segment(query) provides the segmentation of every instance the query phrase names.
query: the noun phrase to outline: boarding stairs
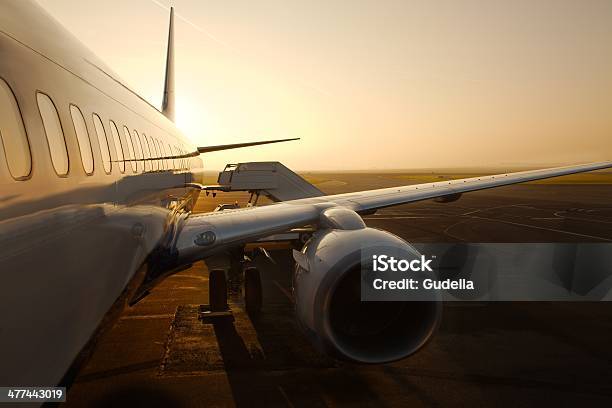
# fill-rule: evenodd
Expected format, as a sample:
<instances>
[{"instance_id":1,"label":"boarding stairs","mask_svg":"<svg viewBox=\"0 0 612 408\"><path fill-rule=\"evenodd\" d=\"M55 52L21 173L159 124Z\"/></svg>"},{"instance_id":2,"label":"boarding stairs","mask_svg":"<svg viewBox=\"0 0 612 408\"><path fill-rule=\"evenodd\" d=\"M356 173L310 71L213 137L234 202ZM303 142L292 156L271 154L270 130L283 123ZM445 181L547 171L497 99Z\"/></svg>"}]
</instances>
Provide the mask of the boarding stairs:
<instances>
[{"instance_id":1,"label":"boarding stairs","mask_svg":"<svg viewBox=\"0 0 612 408\"><path fill-rule=\"evenodd\" d=\"M247 162L249 163L229 164L219 173L216 185L202 186L202 190L216 192L246 191L258 197L262 195L276 202L305 198L323 196L323 192L300 176L279 162Z\"/></svg>"}]
</instances>

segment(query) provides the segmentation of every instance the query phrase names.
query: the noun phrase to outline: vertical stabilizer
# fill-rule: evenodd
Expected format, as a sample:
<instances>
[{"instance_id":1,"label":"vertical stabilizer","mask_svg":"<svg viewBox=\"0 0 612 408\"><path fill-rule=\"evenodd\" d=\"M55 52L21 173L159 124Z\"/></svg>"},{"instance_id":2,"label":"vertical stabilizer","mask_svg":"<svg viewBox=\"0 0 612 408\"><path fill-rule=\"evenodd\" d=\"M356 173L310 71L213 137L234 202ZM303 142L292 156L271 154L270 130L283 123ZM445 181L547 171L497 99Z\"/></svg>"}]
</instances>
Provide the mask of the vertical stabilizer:
<instances>
[{"instance_id":1,"label":"vertical stabilizer","mask_svg":"<svg viewBox=\"0 0 612 408\"><path fill-rule=\"evenodd\" d=\"M168 37L166 65L165 80L164 93L162 105L162 113L169 119L174 122L175 120L175 92L174 69L174 8L170 7L170 16Z\"/></svg>"}]
</instances>

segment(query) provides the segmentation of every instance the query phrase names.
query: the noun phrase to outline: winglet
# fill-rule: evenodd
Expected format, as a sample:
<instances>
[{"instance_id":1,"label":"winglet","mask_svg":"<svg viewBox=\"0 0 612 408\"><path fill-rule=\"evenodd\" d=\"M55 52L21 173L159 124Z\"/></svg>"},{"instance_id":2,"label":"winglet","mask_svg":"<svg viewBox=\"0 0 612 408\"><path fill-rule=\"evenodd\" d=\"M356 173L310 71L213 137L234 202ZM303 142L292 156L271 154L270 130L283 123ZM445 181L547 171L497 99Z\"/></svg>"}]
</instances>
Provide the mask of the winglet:
<instances>
[{"instance_id":1,"label":"winglet","mask_svg":"<svg viewBox=\"0 0 612 408\"><path fill-rule=\"evenodd\" d=\"M170 14L168 38L166 67L164 93L162 107L162 113L169 119L174 122L175 120L175 92L174 69L174 8L170 7Z\"/></svg>"},{"instance_id":2,"label":"winglet","mask_svg":"<svg viewBox=\"0 0 612 408\"><path fill-rule=\"evenodd\" d=\"M299 138L291 138L289 139L282 139L252 142L234 144L198 147L198 151L200 154L223 150L233 149L238 148L275 143L283 142L288 141L299 140Z\"/></svg>"}]
</instances>

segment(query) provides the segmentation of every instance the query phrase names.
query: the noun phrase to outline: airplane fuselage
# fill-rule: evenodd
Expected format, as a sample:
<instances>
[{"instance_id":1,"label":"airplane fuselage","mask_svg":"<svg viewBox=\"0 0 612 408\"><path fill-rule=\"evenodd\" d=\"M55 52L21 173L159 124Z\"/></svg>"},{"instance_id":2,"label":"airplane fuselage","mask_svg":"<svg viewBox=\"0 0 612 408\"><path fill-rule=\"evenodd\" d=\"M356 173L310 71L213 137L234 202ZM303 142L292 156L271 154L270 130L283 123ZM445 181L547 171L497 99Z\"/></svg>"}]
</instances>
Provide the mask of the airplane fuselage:
<instances>
[{"instance_id":1,"label":"airplane fuselage","mask_svg":"<svg viewBox=\"0 0 612 408\"><path fill-rule=\"evenodd\" d=\"M54 385L59 383L71 364L112 310L125 303L128 291L147 267L147 258L173 227L173 223L192 207L199 192L186 187L187 183L197 181L202 167L201 159L155 159L194 151L195 146L160 112L121 83L111 71L34 2L0 2L0 84L13 94L22 123L12 123L14 115L2 111L0 128L4 149L0 149L0 300L0 384ZM17 145L8 139L18 137L8 130L22 126L27 139L26 145ZM48 121L55 109L61 126L59 134ZM80 126L84 120L86 131Z\"/></svg>"}]
</instances>

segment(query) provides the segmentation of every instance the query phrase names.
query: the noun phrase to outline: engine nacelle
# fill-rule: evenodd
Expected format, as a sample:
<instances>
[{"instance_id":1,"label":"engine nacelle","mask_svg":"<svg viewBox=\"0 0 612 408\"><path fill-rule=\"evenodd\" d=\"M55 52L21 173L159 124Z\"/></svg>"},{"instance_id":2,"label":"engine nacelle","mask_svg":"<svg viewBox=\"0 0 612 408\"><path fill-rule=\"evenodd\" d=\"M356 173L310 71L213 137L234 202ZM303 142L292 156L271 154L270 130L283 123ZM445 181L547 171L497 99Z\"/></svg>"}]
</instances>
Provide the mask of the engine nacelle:
<instances>
[{"instance_id":1,"label":"engine nacelle","mask_svg":"<svg viewBox=\"0 0 612 408\"><path fill-rule=\"evenodd\" d=\"M434 198L433 200L436 202L441 203L447 203L457 201L462 195L462 193L453 193L455 194L450 194Z\"/></svg>"},{"instance_id":2,"label":"engine nacelle","mask_svg":"<svg viewBox=\"0 0 612 408\"><path fill-rule=\"evenodd\" d=\"M365 363L383 363L405 358L420 349L433 334L440 320L442 305L440 301L423 302L361 301L361 273L362 251L392 248L396 254L398 248L413 257L420 255L412 246L393 234L373 228L360 228L347 230L329 229L316 232L300 253L294 253L296 264L294 279L294 291L298 321L309 337L320 350L344 359Z\"/></svg>"}]
</instances>

